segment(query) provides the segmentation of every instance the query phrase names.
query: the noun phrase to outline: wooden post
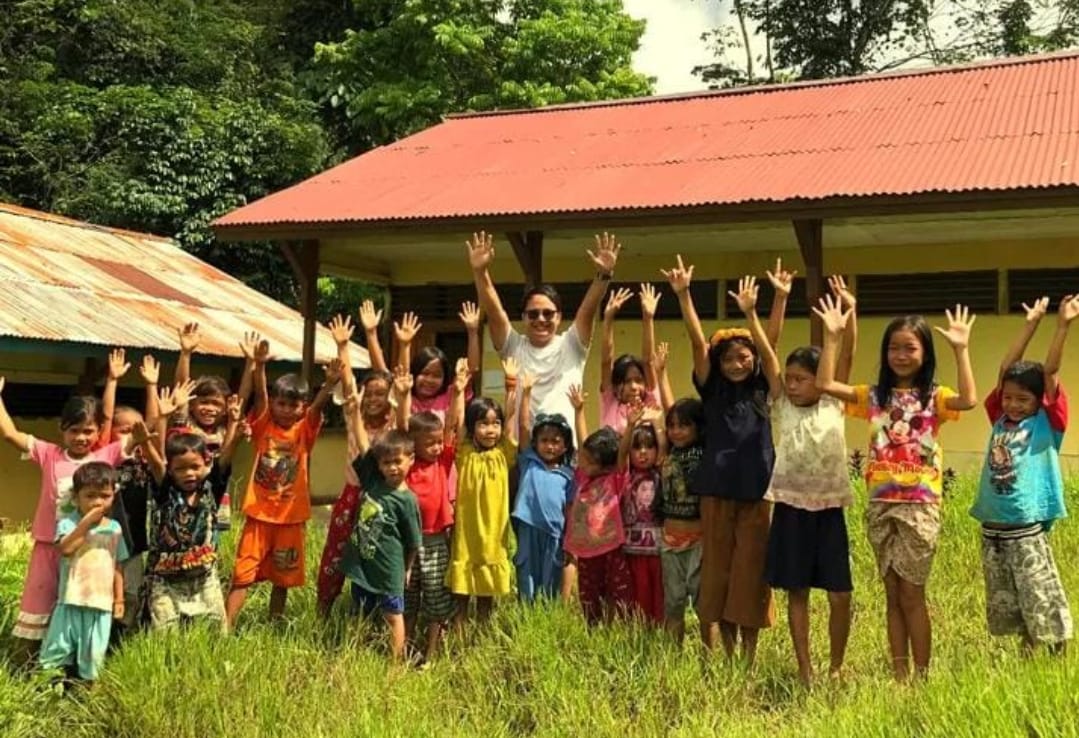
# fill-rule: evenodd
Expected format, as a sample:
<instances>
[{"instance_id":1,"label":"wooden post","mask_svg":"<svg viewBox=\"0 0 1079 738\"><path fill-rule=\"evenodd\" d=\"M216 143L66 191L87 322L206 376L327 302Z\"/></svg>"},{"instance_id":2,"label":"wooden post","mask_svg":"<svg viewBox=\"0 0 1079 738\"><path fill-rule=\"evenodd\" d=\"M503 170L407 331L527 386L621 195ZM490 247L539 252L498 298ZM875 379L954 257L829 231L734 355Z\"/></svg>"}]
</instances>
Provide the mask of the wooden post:
<instances>
[{"instance_id":1,"label":"wooden post","mask_svg":"<svg viewBox=\"0 0 1079 738\"><path fill-rule=\"evenodd\" d=\"M313 381L314 369L317 297L317 281L320 265L319 242L314 240L297 243L285 243L281 245L281 250L292 268L299 285L301 312L304 318L302 361L302 378L310 388Z\"/></svg>"},{"instance_id":2,"label":"wooden post","mask_svg":"<svg viewBox=\"0 0 1079 738\"><path fill-rule=\"evenodd\" d=\"M525 281L525 289L527 290L542 283L543 231L515 231L507 233L507 238L522 269Z\"/></svg>"},{"instance_id":3,"label":"wooden post","mask_svg":"<svg viewBox=\"0 0 1079 738\"><path fill-rule=\"evenodd\" d=\"M86 357L84 361L83 371L77 380L76 392L81 395L96 395L96 385L99 378L100 368L98 361L95 357Z\"/></svg>"},{"instance_id":4,"label":"wooden post","mask_svg":"<svg viewBox=\"0 0 1079 738\"><path fill-rule=\"evenodd\" d=\"M806 270L806 281L807 301L810 308L811 330L811 344L817 346L823 346L823 326L819 318L811 310L816 307L824 291L822 240L823 221L819 219L795 219L792 223Z\"/></svg>"}]
</instances>

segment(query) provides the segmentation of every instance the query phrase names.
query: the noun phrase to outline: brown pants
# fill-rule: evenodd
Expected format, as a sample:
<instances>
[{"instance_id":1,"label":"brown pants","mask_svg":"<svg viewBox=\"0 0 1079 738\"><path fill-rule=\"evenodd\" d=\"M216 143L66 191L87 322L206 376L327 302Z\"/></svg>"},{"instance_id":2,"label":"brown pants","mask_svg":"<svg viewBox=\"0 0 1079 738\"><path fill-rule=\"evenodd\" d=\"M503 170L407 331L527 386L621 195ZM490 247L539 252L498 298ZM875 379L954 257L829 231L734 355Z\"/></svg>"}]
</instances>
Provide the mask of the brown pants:
<instances>
[{"instance_id":1,"label":"brown pants","mask_svg":"<svg viewBox=\"0 0 1079 738\"><path fill-rule=\"evenodd\" d=\"M697 610L702 623L726 622L749 628L766 628L772 625L775 617L770 588L764 577L770 522L771 502L764 500L753 502L741 502L707 496L701 496L702 544L701 580Z\"/></svg>"}]
</instances>

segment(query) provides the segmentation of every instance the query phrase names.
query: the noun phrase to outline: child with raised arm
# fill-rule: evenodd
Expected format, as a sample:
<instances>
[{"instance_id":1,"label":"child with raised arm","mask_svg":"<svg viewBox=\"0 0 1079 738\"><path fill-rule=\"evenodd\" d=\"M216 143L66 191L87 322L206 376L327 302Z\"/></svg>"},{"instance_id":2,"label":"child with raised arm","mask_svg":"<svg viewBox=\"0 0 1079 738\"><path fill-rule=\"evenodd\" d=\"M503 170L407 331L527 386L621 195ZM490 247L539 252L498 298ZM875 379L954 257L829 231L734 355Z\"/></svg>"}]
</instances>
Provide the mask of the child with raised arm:
<instances>
[{"instance_id":1,"label":"child with raised arm","mask_svg":"<svg viewBox=\"0 0 1079 738\"><path fill-rule=\"evenodd\" d=\"M115 471L107 462L91 461L79 466L72 475L72 494L75 510L65 515L56 525L55 544L60 560L57 583L58 597L40 653L40 664L46 669L66 667L84 681L96 681L104 662L113 618L122 618L124 607L121 562L128 557L119 524L107 516L114 497Z\"/></svg>"},{"instance_id":2,"label":"child with raised arm","mask_svg":"<svg viewBox=\"0 0 1079 738\"><path fill-rule=\"evenodd\" d=\"M454 601L446 582L449 557L449 536L454 520L453 508L450 500L450 477L456 455L456 439L453 424L446 422L432 411L411 414L411 405L413 377L403 365L396 369L394 391L398 405L399 423L407 432L413 443L415 459L406 477L406 486L416 498L421 521L422 543L405 592L405 621L406 637L412 638L420 614L426 620L426 636L423 658L426 663L435 657L440 645L443 631L454 612ZM454 418L463 413L465 390L471 377L467 362L460 359L450 388L451 400L448 417Z\"/></svg>"},{"instance_id":3,"label":"child with raised arm","mask_svg":"<svg viewBox=\"0 0 1079 738\"><path fill-rule=\"evenodd\" d=\"M458 490L449 566L446 581L456 600L455 626L462 628L468 616L469 599L475 596L477 616L483 622L490 617L494 597L508 595L511 589L511 563L508 555L510 528L509 492L509 470L516 461L517 443L511 430L516 406L518 365L511 359L503 362L506 386L506 413L492 398L476 397L456 419Z\"/></svg>"},{"instance_id":4,"label":"child with raised arm","mask_svg":"<svg viewBox=\"0 0 1079 738\"><path fill-rule=\"evenodd\" d=\"M542 413L534 417L531 407L531 394L536 377L523 371L519 378L521 397L519 426L518 485L512 516L517 545L514 565L516 570L518 595L523 602L531 603L538 597L554 600L560 596L564 560L562 550L566 508L572 498L574 473L571 464L574 456L573 433L567 420L563 415Z\"/></svg>"},{"instance_id":5,"label":"child with raised arm","mask_svg":"<svg viewBox=\"0 0 1079 738\"><path fill-rule=\"evenodd\" d=\"M626 490L626 476L618 471L619 435L608 426L588 435L584 411L585 396L580 387L572 387L568 395L575 410L575 423L578 436L585 439L578 453L574 495L566 514L565 550L572 555L577 569L579 598L584 616L589 625L621 615L627 615L632 604L632 582L623 546L626 539L622 516L621 503Z\"/></svg>"},{"instance_id":6,"label":"child with raised arm","mask_svg":"<svg viewBox=\"0 0 1079 738\"><path fill-rule=\"evenodd\" d=\"M866 512L866 532L885 586L889 643L896 680L908 679L911 659L919 675L928 671L931 649L931 628L926 599L926 586L940 532L943 462L938 436L941 424L976 406L977 398L968 347L974 317L960 304L947 313L948 329L936 329L954 349L958 371L958 393L935 382L936 359L931 332L924 318L913 315L896 318L885 328L880 347L880 369L876 385L851 386L836 380L839 349L852 309L843 310L838 302L827 296L814 312L823 319L826 341L817 375L817 386L824 392L845 402L847 414L866 419L870 425L870 443L865 475L870 500Z\"/></svg>"},{"instance_id":7,"label":"child with raised arm","mask_svg":"<svg viewBox=\"0 0 1079 738\"><path fill-rule=\"evenodd\" d=\"M660 423L661 411L640 405L630 415L620 441L618 461L619 472L625 476L626 489L622 501L623 522L626 533L624 549L631 578L634 606L637 615L654 624L662 624L664 620L664 598L659 547L662 539L658 508L659 464L666 455L666 436Z\"/></svg>"},{"instance_id":8,"label":"child with raised arm","mask_svg":"<svg viewBox=\"0 0 1079 738\"><path fill-rule=\"evenodd\" d=\"M610 295L603 313L603 338L601 355L600 416L601 426L610 427L620 434L626 430L628 417L639 406L659 407L657 392L657 377L651 358L655 350L654 318L660 296L651 284L643 283L639 294L642 316L642 352L640 357L625 353L615 358L614 320L617 314L633 294L628 288L620 288Z\"/></svg>"},{"instance_id":9,"label":"child with raised arm","mask_svg":"<svg viewBox=\"0 0 1079 738\"><path fill-rule=\"evenodd\" d=\"M1023 355L1050 303L1044 296L1031 307L1023 304L1027 318L1016 340L1004 356L997 385L985 400L985 407L993 425L976 498L970 514L982 524L982 558L986 592L986 608L989 632L993 635L1018 634L1028 653L1041 643L1058 653L1073 634L1073 620L1047 534L1054 522L1066 516L1059 450L1067 424L1067 399L1059 379L1063 350L1070 324L1079 316L1079 296L1067 295L1060 303L1056 325L1045 364L1023 360Z\"/></svg>"},{"instance_id":10,"label":"child with raised arm","mask_svg":"<svg viewBox=\"0 0 1079 738\"><path fill-rule=\"evenodd\" d=\"M351 592L354 609L369 618L380 612L389 629L391 657L395 660L403 660L406 643L404 592L409 583L422 540L420 514L417 499L407 486L407 476L414 462L414 442L403 430L391 430L371 445L361 418L355 418L349 429L360 455L355 464L363 494L353 530L340 563L341 570L352 583ZM349 400L348 411L358 415L362 401L361 397Z\"/></svg>"},{"instance_id":11,"label":"child with raised arm","mask_svg":"<svg viewBox=\"0 0 1079 738\"><path fill-rule=\"evenodd\" d=\"M60 414L61 441L59 445L43 441L19 430L15 425L0 396L0 436L42 468L41 490L31 527L34 543L26 576L19 610L13 630L18 657L29 662L34 656L47 629L50 615L56 603L61 557L55 544L57 523L76 509L71 495L73 474L83 464L93 461L102 461L114 467L124 458L123 442L117 441L95 450L103 423L101 405L96 398L89 396L74 396L66 402ZM0 394L4 389L5 379L0 376Z\"/></svg>"},{"instance_id":12,"label":"child with raised arm","mask_svg":"<svg viewBox=\"0 0 1079 738\"><path fill-rule=\"evenodd\" d=\"M830 673L837 676L842 668L850 627L851 579L849 545L843 509L853 503L844 436L844 406L838 399L820 393L815 384L821 351L813 346L794 349L782 367L756 311L757 287L752 277L743 278L737 298L739 306L746 314L753 341L760 349L762 371L769 385L768 399L778 440L773 475L765 498L774 504L764 577L772 587L787 591L789 626L801 681L810 687L813 675L809 644L809 604L811 587L826 590L829 603ZM837 374L844 379L848 376L854 345L854 321L847 322ZM856 302L839 276L829 280L834 292L852 310Z\"/></svg>"},{"instance_id":13,"label":"child with raised arm","mask_svg":"<svg viewBox=\"0 0 1079 738\"><path fill-rule=\"evenodd\" d=\"M698 608L704 644L713 650L720 640L728 657L732 657L740 640L742 658L752 664L760 630L771 626L774 618L771 591L763 577L772 504L764 499L772 473L774 449L767 403L768 384L760 370L760 349L746 328L720 329L707 342L689 290L694 267L686 267L679 256L676 268L664 272L677 296L693 350L693 381L704 404L705 422L704 455L693 481L693 489L700 498L701 532L701 573Z\"/></svg>"},{"instance_id":14,"label":"child with raised arm","mask_svg":"<svg viewBox=\"0 0 1079 738\"><path fill-rule=\"evenodd\" d=\"M241 403L237 395L230 396L227 401L227 423L224 443L215 457L209 453L204 434L187 432L166 433L170 416L180 412L195 384L189 382L173 390L163 388L158 399L159 415L156 437L148 435L141 424L135 425L135 434L149 463L155 483L151 521L150 551L147 562L146 579L151 627L155 629L171 628L183 623L205 618L217 622L222 629L226 628L224 598L218 574L218 559L213 530L217 507L221 502L227 488L232 457L240 434ZM158 444L164 438L163 450Z\"/></svg>"},{"instance_id":15,"label":"child with raised arm","mask_svg":"<svg viewBox=\"0 0 1079 738\"><path fill-rule=\"evenodd\" d=\"M282 375L267 389L265 365L270 356L268 342L259 341L253 352L247 354L248 370L253 372L254 398L252 410L251 435L255 458L244 499L245 522L237 548L237 558L226 606L229 628L233 627L251 585L266 580L271 581L270 615L277 618L283 614L289 588L302 586L305 581L304 555L306 521L310 518L309 458L322 424L322 411L341 375L341 362L335 358L325 368L325 380L314 400L308 403L308 386L295 374Z\"/></svg>"}]
</instances>

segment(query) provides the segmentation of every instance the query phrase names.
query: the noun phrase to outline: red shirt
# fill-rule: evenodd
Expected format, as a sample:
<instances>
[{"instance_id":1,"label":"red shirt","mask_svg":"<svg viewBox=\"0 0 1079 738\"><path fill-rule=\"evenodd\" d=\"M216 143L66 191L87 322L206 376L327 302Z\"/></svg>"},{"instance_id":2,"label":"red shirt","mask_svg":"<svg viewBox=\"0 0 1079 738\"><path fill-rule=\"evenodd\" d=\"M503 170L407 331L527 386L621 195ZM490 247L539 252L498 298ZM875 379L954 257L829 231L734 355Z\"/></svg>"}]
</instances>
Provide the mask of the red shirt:
<instances>
[{"instance_id":1,"label":"red shirt","mask_svg":"<svg viewBox=\"0 0 1079 738\"><path fill-rule=\"evenodd\" d=\"M449 476L455 460L456 448L450 444L446 444L440 457L433 461L416 460L410 470L406 478L406 484L417 498L423 534L428 535L441 533L454 524L453 513L449 497Z\"/></svg>"}]
</instances>

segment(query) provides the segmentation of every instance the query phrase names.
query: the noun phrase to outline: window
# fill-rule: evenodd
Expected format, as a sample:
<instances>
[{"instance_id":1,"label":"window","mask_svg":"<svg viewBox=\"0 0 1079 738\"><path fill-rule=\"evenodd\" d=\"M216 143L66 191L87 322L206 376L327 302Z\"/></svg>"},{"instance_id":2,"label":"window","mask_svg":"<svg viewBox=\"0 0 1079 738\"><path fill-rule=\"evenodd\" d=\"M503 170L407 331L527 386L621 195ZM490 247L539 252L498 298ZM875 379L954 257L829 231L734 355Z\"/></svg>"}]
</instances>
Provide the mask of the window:
<instances>
[{"instance_id":1,"label":"window","mask_svg":"<svg viewBox=\"0 0 1079 738\"><path fill-rule=\"evenodd\" d=\"M1055 310L1064 295L1076 293L1079 289L1079 267L1068 269L1041 269L1009 270L1007 274L1008 290L1009 312L1023 312L1022 303L1032 304L1034 300L1047 295L1051 300L1050 309Z\"/></svg>"},{"instance_id":2,"label":"window","mask_svg":"<svg viewBox=\"0 0 1079 738\"><path fill-rule=\"evenodd\" d=\"M975 313L993 313L997 312L998 286L998 272L993 270L957 272L905 274L885 274L863 275L858 276L856 293L859 314L896 315L927 313L932 314L941 313L959 303L968 306Z\"/></svg>"}]
</instances>

